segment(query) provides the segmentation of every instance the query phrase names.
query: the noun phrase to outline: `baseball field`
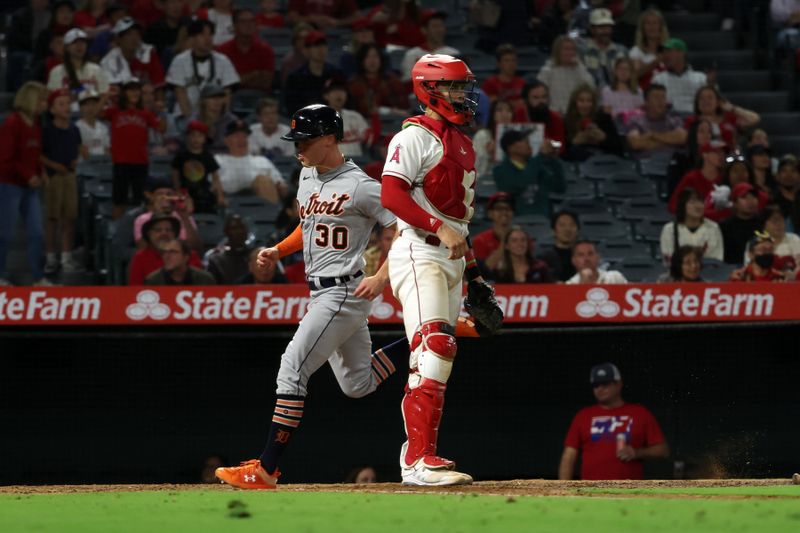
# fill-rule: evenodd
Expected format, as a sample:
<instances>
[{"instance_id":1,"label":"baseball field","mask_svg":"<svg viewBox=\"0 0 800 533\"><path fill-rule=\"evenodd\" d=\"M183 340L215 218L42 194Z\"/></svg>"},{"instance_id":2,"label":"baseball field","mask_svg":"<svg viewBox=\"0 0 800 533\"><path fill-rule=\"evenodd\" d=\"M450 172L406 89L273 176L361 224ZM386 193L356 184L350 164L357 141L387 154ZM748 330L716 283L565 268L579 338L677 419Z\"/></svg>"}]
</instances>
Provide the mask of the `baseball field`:
<instances>
[{"instance_id":1,"label":"baseball field","mask_svg":"<svg viewBox=\"0 0 800 533\"><path fill-rule=\"evenodd\" d=\"M28 486L0 487L0 529L5 532L122 532L126 531L167 532L229 531L294 532L441 532L590 531L594 533L653 532L800 532L800 487L789 480L767 480L661 481L637 482L564 482L533 480L480 482L468 487L440 489L404 487L398 484L350 485L286 485L275 491L239 491L226 486L190 485Z\"/></svg>"}]
</instances>

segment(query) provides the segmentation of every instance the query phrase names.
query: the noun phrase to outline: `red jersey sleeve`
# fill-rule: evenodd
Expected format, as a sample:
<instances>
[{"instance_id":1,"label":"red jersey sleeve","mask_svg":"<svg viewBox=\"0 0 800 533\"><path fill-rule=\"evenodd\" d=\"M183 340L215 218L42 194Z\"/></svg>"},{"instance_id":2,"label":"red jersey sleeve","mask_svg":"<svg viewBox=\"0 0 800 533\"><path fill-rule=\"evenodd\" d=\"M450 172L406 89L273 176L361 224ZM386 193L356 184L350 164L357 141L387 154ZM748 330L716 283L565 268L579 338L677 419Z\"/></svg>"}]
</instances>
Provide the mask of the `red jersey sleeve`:
<instances>
[{"instance_id":1,"label":"red jersey sleeve","mask_svg":"<svg viewBox=\"0 0 800 533\"><path fill-rule=\"evenodd\" d=\"M381 204L405 222L417 228L435 233L443 222L426 211L413 200L409 193L411 185L402 179L391 175L384 174L382 178Z\"/></svg>"},{"instance_id":2,"label":"red jersey sleeve","mask_svg":"<svg viewBox=\"0 0 800 533\"><path fill-rule=\"evenodd\" d=\"M564 446L580 450L582 447L582 441L580 433L580 426L584 419L582 412L579 411L573 419L564 441Z\"/></svg>"}]
</instances>

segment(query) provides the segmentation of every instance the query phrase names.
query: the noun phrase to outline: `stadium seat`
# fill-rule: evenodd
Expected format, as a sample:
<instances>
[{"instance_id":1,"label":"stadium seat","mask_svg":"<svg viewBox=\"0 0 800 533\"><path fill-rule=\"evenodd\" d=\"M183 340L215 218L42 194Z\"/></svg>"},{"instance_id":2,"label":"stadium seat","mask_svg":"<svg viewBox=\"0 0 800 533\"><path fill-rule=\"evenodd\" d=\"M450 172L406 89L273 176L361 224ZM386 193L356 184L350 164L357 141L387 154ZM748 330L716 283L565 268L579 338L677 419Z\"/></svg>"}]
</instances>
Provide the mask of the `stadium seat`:
<instances>
[{"instance_id":1,"label":"stadium seat","mask_svg":"<svg viewBox=\"0 0 800 533\"><path fill-rule=\"evenodd\" d=\"M610 206L602 199L598 199L593 196L586 196L582 197L574 197L566 199L558 205L558 210L568 210L577 213L582 220L583 215L592 214L607 214L611 212Z\"/></svg>"},{"instance_id":2,"label":"stadium seat","mask_svg":"<svg viewBox=\"0 0 800 533\"><path fill-rule=\"evenodd\" d=\"M760 113L761 119L759 126L763 128L767 131L771 138L777 135L796 135L800 127L800 113ZM795 150L800 151L800 147Z\"/></svg>"},{"instance_id":3,"label":"stadium seat","mask_svg":"<svg viewBox=\"0 0 800 533\"><path fill-rule=\"evenodd\" d=\"M750 92L728 92L725 97L739 106L759 112L777 113L789 109L790 102L788 91L752 91Z\"/></svg>"},{"instance_id":4,"label":"stadium seat","mask_svg":"<svg viewBox=\"0 0 800 533\"><path fill-rule=\"evenodd\" d=\"M702 51L734 50L736 47L734 32L724 31L719 31L718 27L716 31L684 31L676 32L675 36L685 41L689 49L692 53Z\"/></svg>"},{"instance_id":5,"label":"stadium seat","mask_svg":"<svg viewBox=\"0 0 800 533\"><path fill-rule=\"evenodd\" d=\"M281 206L276 204L271 203L266 200L256 196L239 196L231 195L227 197L229 205L226 211L229 213L236 213L246 218L253 220L260 220L273 223L277 220L281 210Z\"/></svg>"},{"instance_id":6,"label":"stadium seat","mask_svg":"<svg viewBox=\"0 0 800 533\"><path fill-rule=\"evenodd\" d=\"M624 258L616 267L625 277L630 282L655 282L667 270L664 266L650 256L646 255L632 256Z\"/></svg>"},{"instance_id":7,"label":"stadium seat","mask_svg":"<svg viewBox=\"0 0 800 533\"><path fill-rule=\"evenodd\" d=\"M693 68L699 71L714 67L720 71L727 70L750 70L754 69L754 55L752 50L716 50L712 51L704 51L696 52L690 51L687 57Z\"/></svg>"},{"instance_id":8,"label":"stadium seat","mask_svg":"<svg viewBox=\"0 0 800 533\"><path fill-rule=\"evenodd\" d=\"M634 230L633 224L637 223L649 218L656 218L660 220L670 220L670 214L665 203L654 197L641 197L628 199L616 207L616 216L620 219L632 224L632 230Z\"/></svg>"},{"instance_id":9,"label":"stadium seat","mask_svg":"<svg viewBox=\"0 0 800 533\"><path fill-rule=\"evenodd\" d=\"M719 29L721 25L720 17L717 13L709 12L703 13L697 12L676 11L663 13L668 29L679 28L685 31L715 31ZM683 2L684 7L689 7Z\"/></svg>"},{"instance_id":10,"label":"stadium seat","mask_svg":"<svg viewBox=\"0 0 800 533\"><path fill-rule=\"evenodd\" d=\"M197 225L197 230L201 240L206 248L216 246L224 237L223 222L220 216L213 214L206 214L201 213L192 215Z\"/></svg>"},{"instance_id":11,"label":"stadium seat","mask_svg":"<svg viewBox=\"0 0 800 533\"><path fill-rule=\"evenodd\" d=\"M702 263L701 278L706 281L713 282L722 282L729 281L731 273L738 267L719 260L708 258L703 258Z\"/></svg>"},{"instance_id":12,"label":"stadium seat","mask_svg":"<svg viewBox=\"0 0 800 533\"><path fill-rule=\"evenodd\" d=\"M614 240L610 239L596 243L596 250L603 260L615 265L621 263L625 258L641 256L649 256L651 252L649 245L629 240Z\"/></svg>"},{"instance_id":13,"label":"stadium seat","mask_svg":"<svg viewBox=\"0 0 800 533\"><path fill-rule=\"evenodd\" d=\"M729 70L717 72L717 79L720 89L725 92L736 91L769 91L775 88L774 85L771 72L767 71L751 70Z\"/></svg>"},{"instance_id":14,"label":"stadium seat","mask_svg":"<svg viewBox=\"0 0 800 533\"><path fill-rule=\"evenodd\" d=\"M800 135L771 135L770 131L770 145L773 155L779 158L786 154L793 154L796 156L800 156Z\"/></svg>"},{"instance_id":15,"label":"stadium seat","mask_svg":"<svg viewBox=\"0 0 800 533\"><path fill-rule=\"evenodd\" d=\"M485 179L477 182L475 192L477 198L487 199L498 191L497 186L493 180L485 180Z\"/></svg>"},{"instance_id":16,"label":"stadium seat","mask_svg":"<svg viewBox=\"0 0 800 533\"><path fill-rule=\"evenodd\" d=\"M620 177L613 177L602 183L600 188L602 196L612 205L621 203L630 198L646 198L655 199L655 189L652 183L648 180L637 176L635 177L629 175Z\"/></svg>"},{"instance_id":17,"label":"stadium seat","mask_svg":"<svg viewBox=\"0 0 800 533\"><path fill-rule=\"evenodd\" d=\"M598 241L624 239L629 237L629 231L626 224L616 219L610 214L605 213L603 214L586 214L580 216L580 235L585 238L594 241Z\"/></svg>"},{"instance_id":18,"label":"stadium seat","mask_svg":"<svg viewBox=\"0 0 800 533\"><path fill-rule=\"evenodd\" d=\"M267 93L259 90L247 89L240 89L233 93L231 101L231 108L232 112L241 118L244 118L251 114L255 111L258 101L267 96Z\"/></svg>"}]
</instances>

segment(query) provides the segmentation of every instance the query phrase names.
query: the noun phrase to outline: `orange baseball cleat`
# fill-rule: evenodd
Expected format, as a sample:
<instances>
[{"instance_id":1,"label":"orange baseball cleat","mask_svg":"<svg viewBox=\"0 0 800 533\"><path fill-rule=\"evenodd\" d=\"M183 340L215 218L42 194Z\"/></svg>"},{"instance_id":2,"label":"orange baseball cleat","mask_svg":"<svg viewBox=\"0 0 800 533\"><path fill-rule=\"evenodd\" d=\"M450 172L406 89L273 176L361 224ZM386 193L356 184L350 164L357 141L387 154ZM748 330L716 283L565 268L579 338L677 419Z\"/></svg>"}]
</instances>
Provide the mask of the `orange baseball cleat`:
<instances>
[{"instance_id":1,"label":"orange baseball cleat","mask_svg":"<svg viewBox=\"0 0 800 533\"><path fill-rule=\"evenodd\" d=\"M277 469L273 474L269 474L261 465L260 460L255 459L242 462L239 467L220 467L215 470L215 476L225 483L241 489L275 489L277 485L277 480L281 473Z\"/></svg>"}]
</instances>

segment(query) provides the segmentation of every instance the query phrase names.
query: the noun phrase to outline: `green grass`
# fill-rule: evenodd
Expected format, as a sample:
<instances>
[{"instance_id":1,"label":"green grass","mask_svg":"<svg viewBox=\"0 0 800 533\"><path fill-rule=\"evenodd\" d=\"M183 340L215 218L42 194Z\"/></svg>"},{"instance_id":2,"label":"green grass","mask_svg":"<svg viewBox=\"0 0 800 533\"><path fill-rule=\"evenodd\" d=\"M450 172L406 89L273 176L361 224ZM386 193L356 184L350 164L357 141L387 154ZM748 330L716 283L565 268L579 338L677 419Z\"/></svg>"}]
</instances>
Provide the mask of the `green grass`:
<instances>
[{"instance_id":1,"label":"green grass","mask_svg":"<svg viewBox=\"0 0 800 533\"><path fill-rule=\"evenodd\" d=\"M622 494L645 495L657 495L661 494L670 495L713 496L737 496L797 498L798 505L800 505L800 486L790 485L776 485L774 486L742 486L720 487L662 487L627 489L617 488L584 488L576 489L577 494Z\"/></svg>"},{"instance_id":2,"label":"green grass","mask_svg":"<svg viewBox=\"0 0 800 533\"><path fill-rule=\"evenodd\" d=\"M593 533L650 532L795 532L800 531L800 499L752 499L746 500L655 498L577 497L517 497L512 500L498 496L407 494L188 491L170 492L134 492L18 495L0 494L0 530L5 533L29 531L44 532L198 532L203 531L226 532L257 531L266 533L367 532L392 533L523 531L560 532L589 531ZM229 504L239 502L231 511Z\"/></svg>"}]
</instances>

